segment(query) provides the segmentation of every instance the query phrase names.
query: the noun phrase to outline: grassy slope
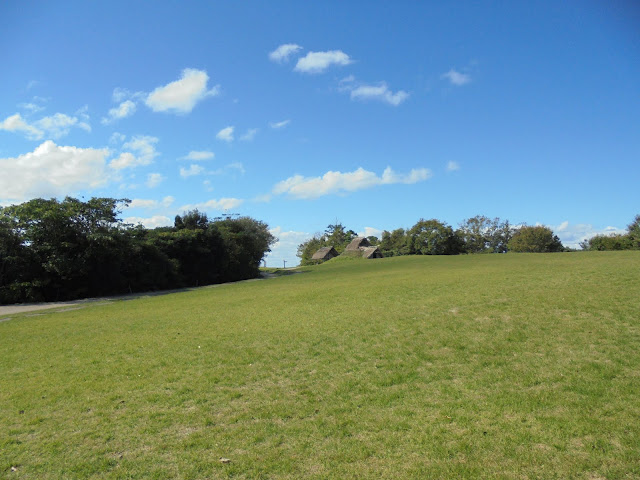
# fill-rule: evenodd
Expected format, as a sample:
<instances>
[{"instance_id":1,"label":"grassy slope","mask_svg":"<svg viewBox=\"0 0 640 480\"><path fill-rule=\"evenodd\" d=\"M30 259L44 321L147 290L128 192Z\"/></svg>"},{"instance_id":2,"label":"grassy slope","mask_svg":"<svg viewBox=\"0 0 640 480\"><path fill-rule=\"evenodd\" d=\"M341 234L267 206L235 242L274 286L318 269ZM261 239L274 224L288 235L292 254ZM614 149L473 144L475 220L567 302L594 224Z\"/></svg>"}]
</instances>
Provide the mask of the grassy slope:
<instances>
[{"instance_id":1,"label":"grassy slope","mask_svg":"<svg viewBox=\"0 0 640 480\"><path fill-rule=\"evenodd\" d=\"M38 316L24 316L0 323L0 475L9 478L519 478L639 478L640 406L640 255L636 252L587 252L563 254L409 257L357 262L330 262L300 274Z\"/></svg>"}]
</instances>

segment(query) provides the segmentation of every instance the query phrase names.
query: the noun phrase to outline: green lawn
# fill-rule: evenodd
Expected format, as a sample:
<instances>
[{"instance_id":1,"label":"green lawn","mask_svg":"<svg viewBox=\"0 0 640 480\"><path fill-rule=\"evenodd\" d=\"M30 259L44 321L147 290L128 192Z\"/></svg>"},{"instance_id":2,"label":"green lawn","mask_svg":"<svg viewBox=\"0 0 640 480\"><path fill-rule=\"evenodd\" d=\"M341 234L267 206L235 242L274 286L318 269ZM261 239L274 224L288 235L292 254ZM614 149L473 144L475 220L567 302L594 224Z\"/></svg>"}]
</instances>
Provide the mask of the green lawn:
<instances>
[{"instance_id":1,"label":"green lawn","mask_svg":"<svg viewBox=\"0 0 640 480\"><path fill-rule=\"evenodd\" d=\"M65 312L16 316L0 323L0 477L17 479L108 478L206 479L223 478L361 478L640 479L640 252L579 252L558 254L519 254L440 257L404 257L368 261L334 262L304 269L301 274L82 308Z\"/></svg>"}]
</instances>

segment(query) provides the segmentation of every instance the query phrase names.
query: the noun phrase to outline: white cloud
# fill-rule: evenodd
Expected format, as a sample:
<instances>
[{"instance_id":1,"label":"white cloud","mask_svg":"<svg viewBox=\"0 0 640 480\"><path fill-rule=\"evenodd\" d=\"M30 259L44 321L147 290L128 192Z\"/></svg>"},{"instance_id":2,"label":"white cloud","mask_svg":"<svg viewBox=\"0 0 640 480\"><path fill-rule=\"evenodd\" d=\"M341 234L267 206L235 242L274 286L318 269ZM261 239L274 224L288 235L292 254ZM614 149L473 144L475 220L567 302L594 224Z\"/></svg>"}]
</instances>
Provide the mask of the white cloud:
<instances>
[{"instance_id":1,"label":"white cloud","mask_svg":"<svg viewBox=\"0 0 640 480\"><path fill-rule=\"evenodd\" d=\"M19 104L20 107L32 113L36 113L45 109L43 108L46 108L34 102L29 102L27 103L23 103Z\"/></svg>"},{"instance_id":2,"label":"white cloud","mask_svg":"<svg viewBox=\"0 0 640 480\"><path fill-rule=\"evenodd\" d=\"M215 155L212 151L190 151L188 155L180 158L181 160L198 161L203 161L213 159Z\"/></svg>"},{"instance_id":3,"label":"white cloud","mask_svg":"<svg viewBox=\"0 0 640 480\"><path fill-rule=\"evenodd\" d=\"M164 176L159 173L151 173L147 175L147 180L145 183L148 188L153 188L159 185L165 178Z\"/></svg>"},{"instance_id":4,"label":"white cloud","mask_svg":"<svg viewBox=\"0 0 640 480\"><path fill-rule=\"evenodd\" d=\"M139 208L148 209L155 208L158 206L158 202L156 200L148 199L133 199L129 204L127 208Z\"/></svg>"},{"instance_id":5,"label":"white cloud","mask_svg":"<svg viewBox=\"0 0 640 480\"><path fill-rule=\"evenodd\" d=\"M106 159L109 154L109 149L85 149L72 146L59 146L49 139L43 143L32 152L24 154L14 158L6 158L0 159L0 200L5 201L20 202L30 198L42 197L63 196L85 189L96 187L105 183L107 179L105 172Z\"/></svg>"},{"instance_id":6,"label":"white cloud","mask_svg":"<svg viewBox=\"0 0 640 480\"><path fill-rule=\"evenodd\" d=\"M4 130L12 132L23 132L28 139L36 140L43 138L44 132L36 127L27 123L18 112L14 115L7 117L4 121L0 122L0 130Z\"/></svg>"},{"instance_id":7,"label":"white cloud","mask_svg":"<svg viewBox=\"0 0 640 480\"><path fill-rule=\"evenodd\" d=\"M273 194L287 194L295 198L306 199L312 199L331 194L341 194L369 188L380 185L401 183L406 184L411 184L426 180L431 177L431 173L427 168L414 169L408 174L397 174L388 166L379 178L375 173L359 168L352 172L329 171L321 177L304 177L300 175L296 175L276 184L273 189Z\"/></svg>"},{"instance_id":8,"label":"white cloud","mask_svg":"<svg viewBox=\"0 0 640 480\"><path fill-rule=\"evenodd\" d=\"M407 92L400 90L394 93L390 90L385 82L382 82L378 85L361 85L350 90L350 95L351 99L364 100L377 100L395 106L399 105L406 100L410 96Z\"/></svg>"},{"instance_id":9,"label":"white cloud","mask_svg":"<svg viewBox=\"0 0 640 480\"><path fill-rule=\"evenodd\" d=\"M269 59L277 63L283 63L288 61L289 57L297 52L303 48L296 44L283 44L278 47L273 51L269 53Z\"/></svg>"},{"instance_id":10,"label":"white cloud","mask_svg":"<svg viewBox=\"0 0 640 480\"><path fill-rule=\"evenodd\" d=\"M81 119L85 120L83 121L78 123L78 126L83 129L89 132L91 132L91 127L88 123L90 119L90 117L87 112L89 111L89 107L85 103L85 105L76 111L76 115L78 115Z\"/></svg>"},{"instance_id":11,"label":"white cloud","mask_svg":"<svg viewBox=\"0 0 640 480\"><path fill-rule=\"evenodd\" d=\"M470 75L459 72L453 69L442 75L442 78L448 79L450 83L457 86L461 86L470 83L471 79Z\"/></svg>"},{"instance_id":12,"label":"white cloud","mask_svg":"<svg viewBox=\"0 0 640 480\"><path fill-rule=\"evenodd\" d=\"M188 169L184 168L181 167L179 171L181 177L185 178L202 174L205 170L202 166L195 164L191 164L189 168Z\"/></svg>"},{"instance_id":13,"label":"white cloud","mask_svg":"<svg viewBox=\"0 0 640 480\"><path fill-rule=\"evenodd\" d=\"M57 139L68 134L72 126L77 126L87 131L91 131L91 127L85 122L78 122L77 117L71 117L61 113L57 113L51 116L42 118L35 123L38 128L47 132L52 137Z\"/></svg>"},{"instance_id":14,"label":"white cloud","mask_svg":"<svg viewBox=\"0 0 640 480\"><path fill-rule=\"evenodd\" d=\"M136 104L130 100L126 100L117 107L110 109L108 113L108 117L102 118L101 123L105 125L109 124L119 119L125 118L130 116L134 114L136 110Z\"/></svg>"},{"instance_id":15,"label":"white cloud","mask_svg":"<svg viewBox=\"0 0 640 480\"><path fill-rule=\"evenodd\" d=\"M168 207L174 202L175 198L171 196L167 196L162 199L161 203L152 199L133 199L130 203L127 208L155 209L162 207Z\"/></svg>"},{"instance_id":16,"label":"white cloud","mask_svg":"<svg viewBox=\"0 0 640 480\"><path fill-rule=\"evenodd\" d=\"M365 227L363 232L359 232L358 235L366 237L373 236L380 238L382 233L382 230L372 227Z\"/></svg>"},{"instance_id":17,"label":"white cloud","mask_svg":"<svg viewBox=\"0 0 640 480\"><path fill-rule=\"evenodd\" d=\"M214 190L212 186L211 185L211 181L209 180L205 180L204 179L203 184L206 190L210 192Z\"/></svg>"},{"instance_id":18,"label":"white cloud","mask_svg":"<svg viewBox=\"0 0 640 480\"><path fill-rule=\"evenodd\" d=\"M313 74L322 73L332 65L338 65L343 66L352 63L352 61L347 54L339 50L331 50L333 51L315 52L309 52L306 56L299 59L294 69L295 71Z\"/></svg>"},{"instance_id":19,"label":"white cloud","mask_svg":"<svg viewBox=\"0 0 640 480\"><path fill-rule=\"evenodd\" d=\"M118 170L151 164L154 158L159 155L155 149L154 145L158 142L157 138L149 136L135 136L128 142L123 145L123 149L133 150L136 154L129 152L124 152L117 158L112 160L109 165L113 169Z\"/></svg>"},{"instance_id":20,"label":"white cloud","mask_svg":"<svg viewBox=\"0 0 640 480\"><path fill-rule=\"evenodd\" d=\"M451 172L460 170L460 166L457 162L453 161L449 161L447 164L446 169L447 171Z\"/></svg>"},{"instance_id":21,"label":"white cloud","mask_svg":"<svg viewBox=\"0 0 640 480\"><path fill-rule=\"evenodd\" d=\"M385 82L381 82L376 85L370 85L357 82L353 75L348 76L339 81L339 90L345 92L349 92L351 100L374 100L383 102L393 106L399 105L409 98L409 93L402 90L394 92L390 90Z\"/></svg>"},{"instance_id":22,"label":"white cloud","mask_svg":"<svg viewBox=\"0 0 640 480\"><path fill-rule=\"evenodd\" d=\"M142 224L145 228L152 229L159 227L168 226L173 226L174 221L167 217L162 215L156 215L148 218L138 217L127 217L122 220L126 224Z\"/></svg>"},{"instance_id":23,"label":"white cloud","mask_svg":"<svg viewBox=\"0 0 640 480\"><path fill-rule=\"evenodd\" d=\"M254 128L252 129L248 129L245 134L238 138L242 141L252 141L259 130L258 128Z\"/></svg>"},{"instance_id":24,"label":"white cloud","mask_svg":"<svg viewBox=\"0 0 640 480\"><path fill-rule=\"evenodd\" d=\"M179 210L186 211L197 209L201 211L211 210L220 211L227 211L238 207L243 204L243 200L234 198L222 198L218 200L214 199L204 202L194 204L190 204L182 206Z\"/></svg>"},{"instance_id":25,"label":"white cloud","mask_svg":"<svg viewBox=\"0 0 640 480\"><path fill-rule=\"evenodd\" d=\"M125 100L140 100L145 98L146 94L143 92L132 92L127 89L118 87L113 90L112 97L113 102L118 103L122 102Z\"/></svg>"},{"instance_id":26,"label":"white cloud","mask_svg":"<svg viewBox=\"0 0 640 480\"><path fill-rule=\"evenodd\" d=\"M207 83L209 79L206 71L188 68L183 70L181 79L157 88L149 94L145 101L146 105L156 112L163 111L170 111L178 113L187 113L191 111L198 102L209 96L215 96L219 94L219 85L207 91Z\"/></svg>"},{"instance_id":27,"label":"white cloud","mask_svg":"<svg viewBox=\"0 0 640 480\"><path fill-rule=\"evenodd\" d=\"M144 163L142 164L149 164L158 154L155 149L154 145L158 142L158 138L150 136L139 135L134 137L128 142L123 145L123 148L135 150Z\"/></svg>"},{"instance_id":28,"label":"white cloud","mask_svg":"<svg viewBox=\"0 0 640 480\"><path fill-rule=\"evenodd\" d=\"M298 264L299 260L296 255L298 245L309 239L312 235L306 232L292 231L285 231L279 226L268 230L279 240L271 247L271 251L266 256L267 265L271 267L283 265L283 260L286 260L288 266L294 266Z\"/></svg>"},{"instance_id":29,"label":"white cloud","mask_svg":"<svg viewBox=\"0 0 640 480\"><path fill-rule=\"evenodd\" d=\"M90 132L91 128L89 124L85 122L79 122L77 117L71 117L65 114L57 113L51 116L44 117L31 125L18 113L17 113L0 122L0 130L4 130L14 132L23 132L28 139L33 140L37 140L41 139L46 135L56 139L67 135L72 127L76 126Z\"/></svg>"},{"instance_id":30,"label":"white cloud","mask_svg":"<svg viewBox=\"0 0 640 480\"><path fill-rule=\"evenodd\" d=\"M251 200L258 203L269 203L271 200L273 196L272 194L264 194L256 196Z\"/></svg>"},{"instance_id":31,"label":"white cloud","mask_svg":"<svg viewBox=\"0 0 640 480\"><path fill-rule=\"evenodd\" d=\"M109 143L115 144L116 143L122 143L125 141L126 137L125 135L118 132L114 132L110 137L109 139Z\"/></svg>"},{"instance_id":32,"label":"white cloud","mask_svg":"<svg viewBox=\"0 0 640 480\"><path fill-rule=\"evenodd\" d=\"M278 122L270 122L269 125L271 128L276 129L280 129L285 127L290 124L291 121L289 119Z\"/></svg>"},{"instance_id":33,"label":"white cloud","mask_svg":"<svg viewBox=\"0 0 640 480\"><path fill-rule=\"evenodd\" d=\"M242 174L244 174L246 171L242 163L240 162L232 162L224 167L223 169L219 169L211 173L217 174L221 174L229 170L235 170Z\"/></svg>"},{"instance_id":34,"label":"white cloud","mask_svg":"<svg viewBox=\"0 0 640 480\"><path fill-rule=\"evenodd\" d=\"M234 133L234 128L233 126L229 126L222 129L216 134L216 138L228 142L232 142L234 139L233 131Z\"/></svg>"},{"instance_id":35,"label":"white cloud","mask_svg":"<svg viewBox=\"0 0 640 480\"><path fill-rule=\"evenodd\" d=\"M109 164L110 168L116 170L120 170L125 168L129 168L144 164L139 163L136 157L132 153L128 152L123 152L116 158L111 160Z\"/></svg>"}]
</instances>

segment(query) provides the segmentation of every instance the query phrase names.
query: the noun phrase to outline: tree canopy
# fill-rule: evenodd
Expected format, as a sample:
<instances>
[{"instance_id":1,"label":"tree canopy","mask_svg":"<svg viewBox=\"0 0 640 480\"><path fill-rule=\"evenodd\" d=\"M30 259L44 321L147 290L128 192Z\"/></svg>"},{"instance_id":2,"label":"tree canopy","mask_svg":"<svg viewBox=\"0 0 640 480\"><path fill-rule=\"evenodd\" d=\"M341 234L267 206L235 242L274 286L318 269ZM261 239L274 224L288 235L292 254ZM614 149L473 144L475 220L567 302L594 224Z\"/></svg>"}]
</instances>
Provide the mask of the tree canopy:
<instances>
[{"instance_id":1,"label":"tree canopy","mask_svg":"<svg viewBox=\"0 0 640 480\"><path fill-rule=\"evenodd\" d=\"M119 218L122 209L130 203L128 199L96 198L84 201L68 197L61 201L54 199L35 199L19 205L0 207L0 303L62 300L90 296L192 286L251 278L258 275L260 262L276 240L270 233L266 224L248 217L232 218L210 221L206 215L195 210L176 217L174 226L148 230L141 226L125 225Z\"/></svg>"},{"instance_id":2,"label":"tree canopy","mask_svg":"<svg viewBox=\"0 0 640 480\"><path fill-rule=\"evenodd\" d=\"M524 226L517 229L508 244L509 251L516 252L540 253L555 252L559 252L563 250L563 246L559 239L550 228L543 226Z\"/></svg>"}]
</instances>

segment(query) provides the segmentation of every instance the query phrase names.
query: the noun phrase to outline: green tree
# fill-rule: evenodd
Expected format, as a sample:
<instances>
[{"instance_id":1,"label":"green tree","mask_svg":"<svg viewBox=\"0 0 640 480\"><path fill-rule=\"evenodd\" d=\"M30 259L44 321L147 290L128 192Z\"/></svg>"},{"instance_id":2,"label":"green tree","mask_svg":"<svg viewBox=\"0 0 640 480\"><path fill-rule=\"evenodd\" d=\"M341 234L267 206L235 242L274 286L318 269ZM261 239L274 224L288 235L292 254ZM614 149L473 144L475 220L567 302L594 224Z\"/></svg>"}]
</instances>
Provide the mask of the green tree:
<instances>
[{"instance_id":1,"label":"green tree","mask_svg":"<svg viewBox=\"0 0 640 480\"><path fill-rule=\"evenodd\" d=\"M459 254L464 249L458 237L450 226L435 219L427 220L421 219L408 231L407 240L410 254L427 255L446 255Z\"/></svg>"},{"instance_id":2,"label":"green tree","mask_svg":"<svg viewBox=\"0 0 640 480\"><path fill-rule=\"evenodd\" d=\"M217 229L223 239L228 258L228 267L225 280L235 281L259 276L259 268L263 258L270 248L278 239L271 234L266 223L247 217L231 218L229 217L223 220L214 222L213 227Z\"/></svg>"},{"instance_id":3,"label":"green tree","mask_svg":"<svg viewBox=\"0 0 640 480\"><path fill-rule=\"evenodd\" d=\"M631 246L631 248L636 249L640 249L640 214L635 216L634 220L627 226L628 235Z\"/></svg>"},{"instance_id":4,"label":"green tree","mask_svg":"<svg viewBox=\"0 0 640 480\"><path fill-rule=\"evenodd\" d=\"M515 252L543 253L548 252L559 252L563 250L563 246L559 239L550 228L543 226L523 226L516 230L508 244L509 250Z\"/></svg>"},{"instance_id":5,"label":"green tree","mask_svg":"<svg viewBox=\"0 0 640 480\"><path fill-rule=\"evenodd\" d=\"M634 248L632 239L629 234L612 234L608 235L597 235L586 241L580 243L580 245L583 250L599 251L606 251L629 250Z\"/></svg>"},{"instance_id":6,"label":"green tree","mask_svg":"<svg viewBox=\"0 0 640 480\"><path fill-rule=\"evenodd\" d=\"M402 228L398 228L391 232L387 231L383 231L380 243L380 248L384 256L387 257L405 255L409 255L409 247L407 244L407 232Z\"/></svg>"},{"instance_id":7,"label":"green tree","mask_svg":"<svg viewBox=\"0 0 640 480\"><path fill-rule=\"evenodd\" d=\"M329 225L325 231L325 235L324 246L333 246L338 253L342 253L346 247L357 235L353 230L347 230L345 226L340 223Z\"/></svg>"},{"instance_id":8,"label":"green tree","mask_svg":"<svg viewBox=\"0 0 640 480\"><path fill-rule=\"evenodd\" d=\"M174 228L178 230L187 229L193 230L196 229L206 229L210 223L207 215L198 211L199 210L195 209L188 212L183 212L183 216L176 215L174 222Z\"/></svg>"},{"instance_id":9,"label":"green tree","mask_svg":"<svg viewBox=\"0 0 640 480\"><path fill-rule=\"evenodd\" d=\"M512 230L508 221L503 222L498 218L491 219L485 216L480 215L464 220L459 226L458 233L464 244L465 251L469 253L503 253L507 251L507 246L512 234Z\"/></svg>"},{"instance_id":10,"label":"green tree","mask_svg":"<svg viewBox=\"0 0 640 480\"><path fill-rule=\"evenodd\" d=\"M326 238L324 235L317 233L311 238L299 245L298 245L296 254L300 259L300 265L306 266L307 265L311 265L315 263L312 259L312 257L315 253L315 252L326 244Z\"/></svg>"}]
</instances>

